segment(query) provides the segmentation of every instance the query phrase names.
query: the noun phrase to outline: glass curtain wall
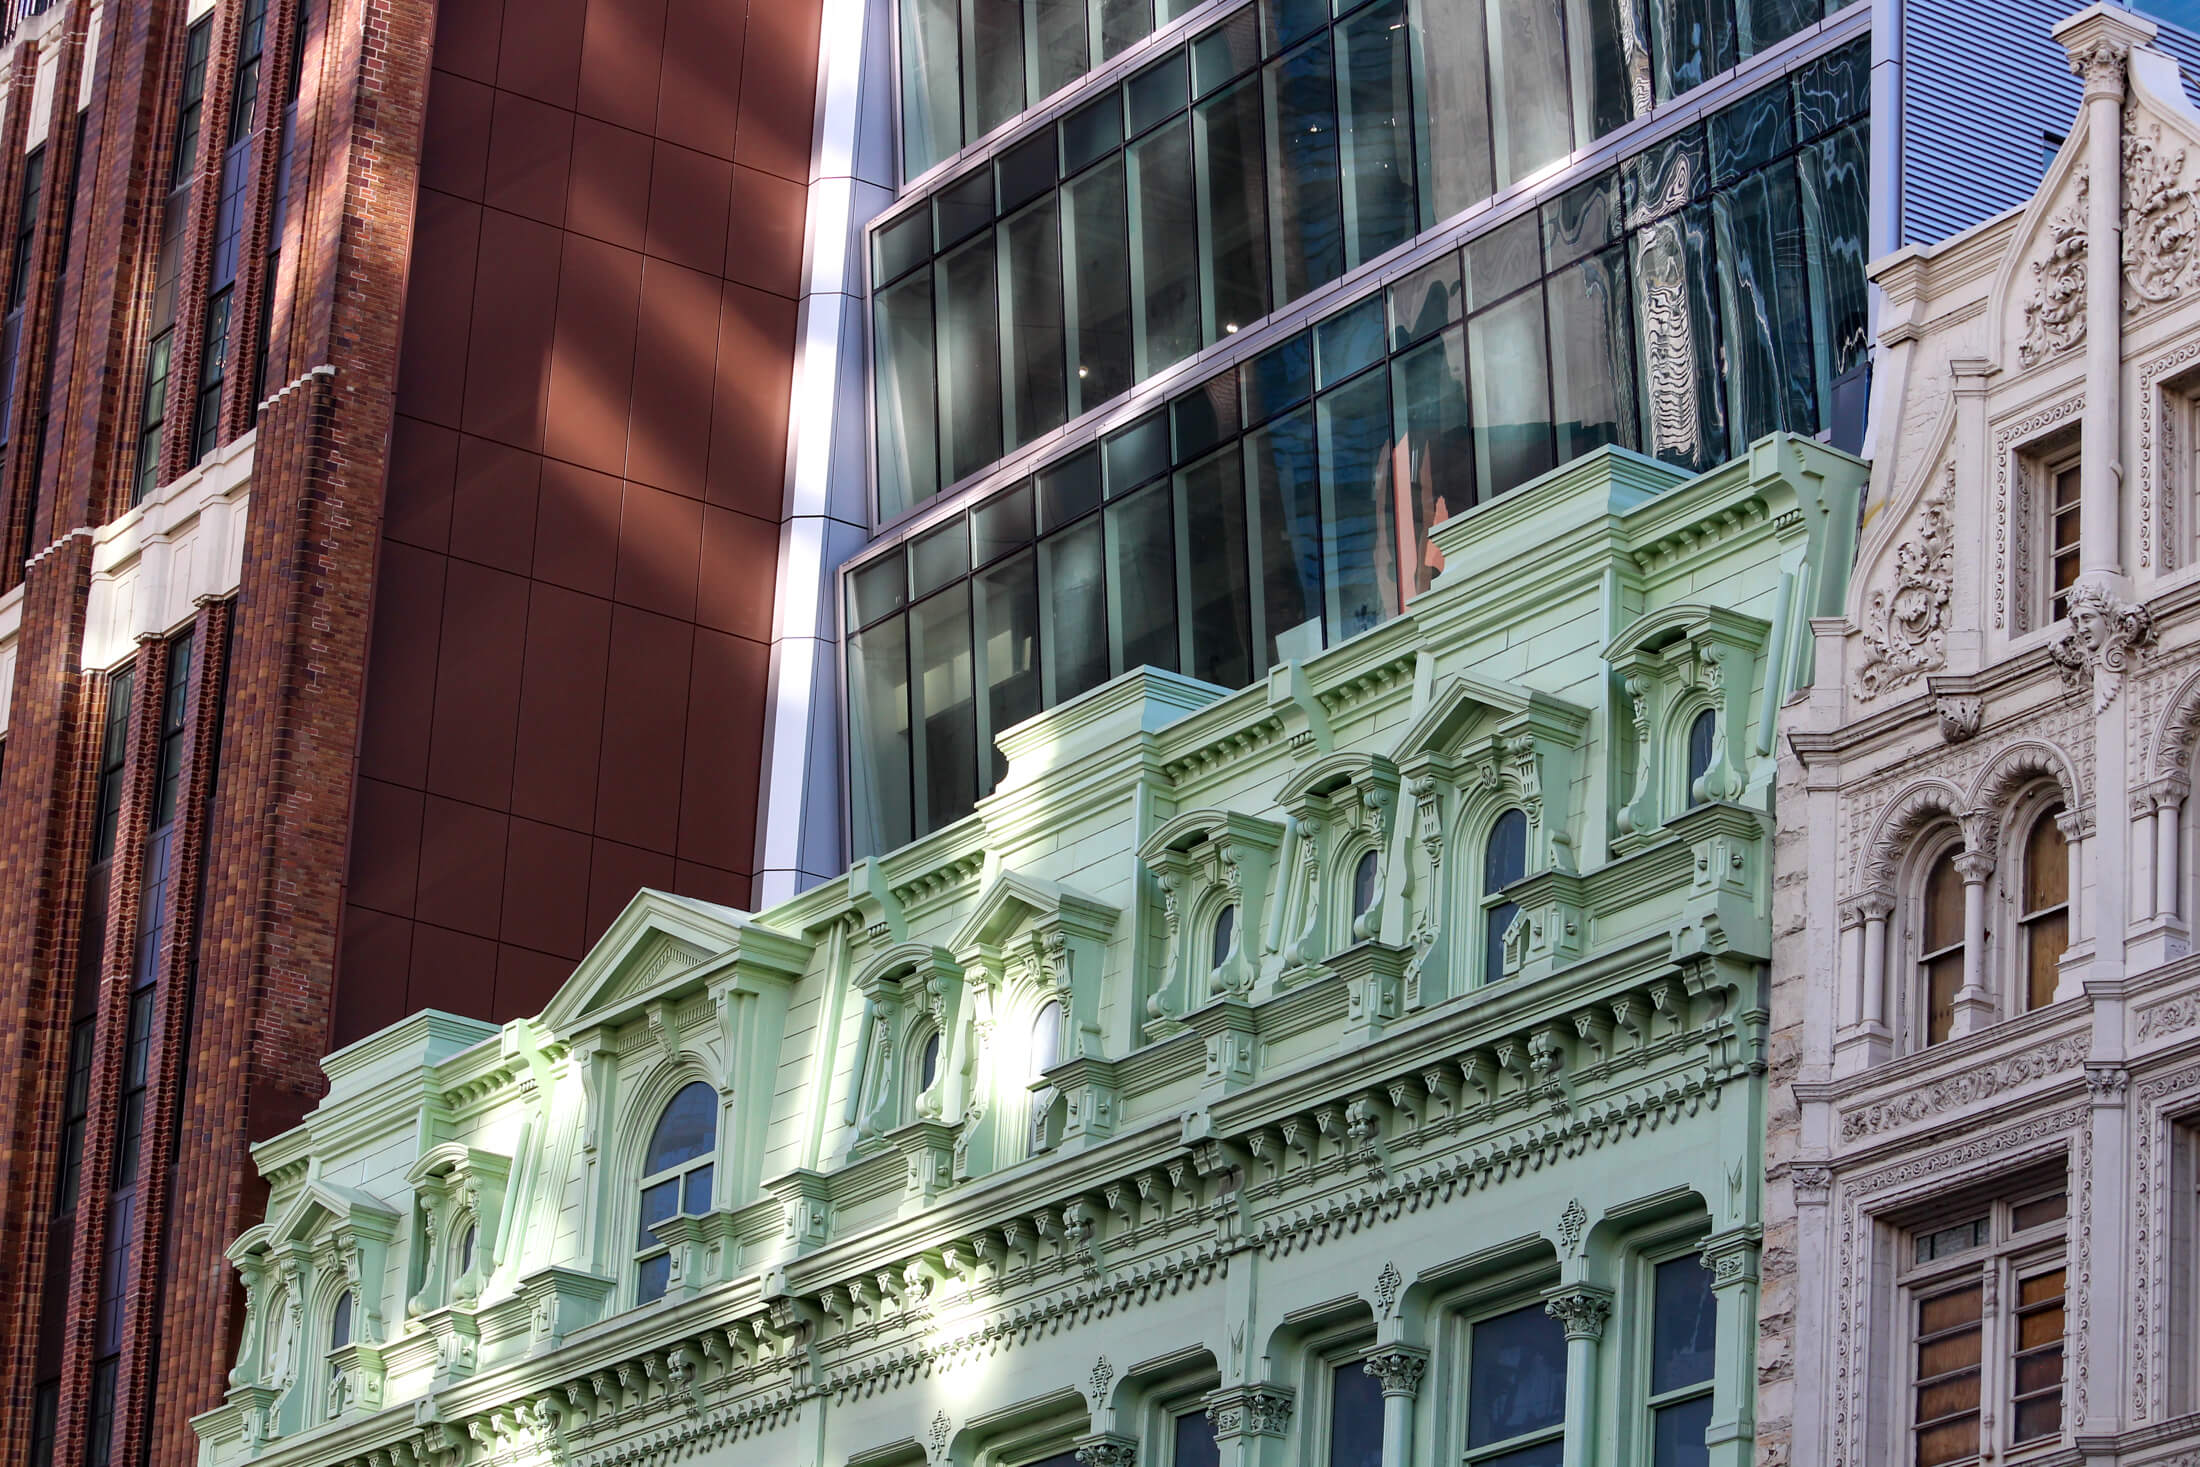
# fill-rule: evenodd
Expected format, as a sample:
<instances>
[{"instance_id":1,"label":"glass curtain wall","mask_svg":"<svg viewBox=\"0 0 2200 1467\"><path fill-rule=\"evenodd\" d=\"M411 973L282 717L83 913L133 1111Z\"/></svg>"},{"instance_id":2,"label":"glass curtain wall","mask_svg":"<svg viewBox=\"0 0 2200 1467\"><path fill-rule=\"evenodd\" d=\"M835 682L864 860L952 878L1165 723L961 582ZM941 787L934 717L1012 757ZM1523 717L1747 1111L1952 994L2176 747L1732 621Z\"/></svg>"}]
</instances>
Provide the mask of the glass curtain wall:
<instances>
[{"instance_id":1,"label":"glass curtain wall","mask_svg":"<svg viewBox=\"0 0 2200 1467\"><path fill-rule=\"evenodd\" d=\"M1814 434L1830 419L1831 386L1864 363L1868 51L1858 42L1447 252L948 520L851 568L846 579L855 840L860 854L890 849L960 818L1006 772L994 738L1009 726L1141 664L1236 688L1399 615L1446 567L1429 534L1443 520L1600 446L1614 443L1695 471L1715 466L1772 430ZM1141 317L1112 294L1094 329L1113 360L1191 310L1186 298L1140 304ZM1077 382L1010 353L1011 401L1048 413L1076 401ZM1075 280L1006 265L1002 317ZM957 357L957 372L982 376L992 359L976 351Z\"/></svg>"},{"instance_id":2,"label":"glass curtain wall","mask_svg":"<svg viewBox=\"0 0 2200 1467\"><path fill-rule=\"evenodd\" d=\"M1232 13L1044 129L950 182L873 233L873 263L880 519L891 519L1008 452L1566 156L1822 16L1837 0L1731 0L1605 0L1337 0L1265 0ZM904 141L927 165L959 148L966 120L983 132L1021 109L1077 57L1102 56L1106 34L1138 39L1153 28L1145 0L902 0ZM1780 338L1791 337L1794 260L1781 267L1765 218L1809 199L1810 181L1795 171L1755 182L1761 195L1676 221L1649 244L1649 270L1682 279L1711 232L1766 266L1746 273L1741 306L1766 311ZM1795 147L1794 122L1736 121L1679 183L1689 200ZM1162 22L1192 6L1157 0ZM1763 403L1722 405L1761 418Z\"/></svg>"}]
</instances>

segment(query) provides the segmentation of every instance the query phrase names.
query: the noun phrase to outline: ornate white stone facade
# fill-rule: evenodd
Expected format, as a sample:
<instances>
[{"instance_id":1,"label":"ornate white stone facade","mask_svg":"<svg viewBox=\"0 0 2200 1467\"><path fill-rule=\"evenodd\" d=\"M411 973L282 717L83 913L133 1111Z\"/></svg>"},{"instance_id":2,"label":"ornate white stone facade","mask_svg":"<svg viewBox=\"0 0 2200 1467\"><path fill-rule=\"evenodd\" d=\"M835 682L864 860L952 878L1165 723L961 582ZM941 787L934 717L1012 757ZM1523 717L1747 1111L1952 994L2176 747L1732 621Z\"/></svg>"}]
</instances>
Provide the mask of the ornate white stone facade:
<instances>
[{"instance_id":1,"label":"ornate white stone facade","mask_svg":"<svg viewBox=\"0 0 2200 1467\"><path fill-rule=\"evenodd\" d=\"M1788 721L1780 784L1765 1292L1759 1353L1759 1461L1817 1467L1962 1460L2160 1464L2200 1461L2200 1293L2196 1293L2194 1143L2200 1136L2200 958L2191 957L2196 836L2184 814L2200 730L2200 575L2196 573L2192 414L2200 400L2200 291L2194 290L2200 119L2143 18L2097 5L2056 28L2085 87L2083 110L2030 205L1931 249L1902 251L1875 269L1885 298L1873 420L1885 426L1845 614L1816 623L1819 679Z\"/></svg>"}]
</instances>

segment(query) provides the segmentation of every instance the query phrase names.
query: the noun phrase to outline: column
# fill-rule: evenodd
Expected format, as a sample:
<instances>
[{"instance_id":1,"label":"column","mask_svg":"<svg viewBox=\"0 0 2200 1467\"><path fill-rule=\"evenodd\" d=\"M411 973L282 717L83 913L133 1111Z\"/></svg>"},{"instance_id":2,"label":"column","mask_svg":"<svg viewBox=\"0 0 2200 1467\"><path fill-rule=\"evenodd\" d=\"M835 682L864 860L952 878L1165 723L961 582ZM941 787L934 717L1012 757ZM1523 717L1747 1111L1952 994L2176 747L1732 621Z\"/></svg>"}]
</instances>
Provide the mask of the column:
<instances>
[{"instance_id":1,"label":"column","mask_svg":"<svg viewBox=\"0 0 2200 1467\"><path fill-rule=\"evenodd\" d=\"M1704 1266L1710 1271L1717 1312L1716 1367L1711 1425L1707 1434L1710 1467L1747 1467L1753 1456L1756 1388L1754 1347L1757 1334L1760 1229L1752 1226L1731 1229L1708 1238L1700 1250Z\"/></svg>"},{"instance_id":2,"label":"column","mask_svg":"<svg viewBox=\"0 0 2200 1467\"><path fill-rule=\"evenodd\" d=\"M1219 1460L1226 1467L1277 1467L1283 1460L1295 1396L1289 1388L1262 1383L1221 1387L1207 1396L1204 1403L1217 1439Z\"/></svg>"},{"instance_id":3,"label":"column","mask_svg":"<svg viewBox=\"0 0 2200 1467\"><path fill-rule=\"evenodd\" d=\"M2182 916L2181 881L2181 806L2189 790L2189 783L2183 776L2173 776L2157 783L2154 829L2156 847L2154 916L2159 919L2175 919Z\"/></svg>"},{"instance_id":4,"label":"column","mask_svg":"<svg viewBox=\"0 0 2200 1467\"><path fill-rule=\"evenodd\" d=\"M1563 1323L1567 1342L1564 1467L1587 1467L1598 1459L1595 1416L1599 1344L1612 1307L1612 1291L1584 1283L1559 1286L1545 1297L1546 1312Z\"/></svg>"},{"instance_id":5,"label":"column","mask_svg":"<svg viewBox=\"0 0 2200 1467\"><path fill-rule=\"evenodd\" d=\"M2155 870L2157 851L2158 810L2154 791L2149 788L2134 791L2131 797L2132 833L2132 861L2127 920L2135 924L2147 923L2157 915L2158 883Z\"/></svg>"},{"instance_id":6,"label":"column","mask_svg":"<svg viewBox=\"0 0 2200 1467\"><path fill-rule=\"evenodd\" d=\"M1415 1401L1428 1363L1428 1352L1420 1347L1398 1344L1378 1348L1363 1362L1363 1369L1381 1383L1384 1403L1384 1423L1381 1467L1411 1467Z\"/></svg>"},{"instance_id":7,"label":"column","mask_svg":"<svg viewBox=\"0 0 2200 1467\"><path fill-rule=\"evenodd\" d=\"M1886 1005L1887 923L1894 906L1892 897L1884 893L1872 893L1858 903L1864 921L1862 1010L1865 1029L1881 1036L1887 1034Z\"/></svg>"},{"instance_id":8,"label":"column","mask_svg":"<svg viewBox=\"0 0 2200 1467\"><path fill-rule=\"evenodd\" d=\"M2058 1002L2081 995L2085 976L2102 976L2100 953L2112 953L2119 973L2124 948L2120 935L2104 942L2095 929L2095 921L2086 886L2086 857L2095 837L2088 833L2083 811L2066 811L2054 818L2065 840L2068 863L2068 918L2069 946L2062 961L2055 998ZM2096 809L2115 808L2106 802L2096 801Z\"/></svg>"},{"instance_id":9,"label":"column","mask_svg":"<svg viewBox=\"0 0 2200 1467\"><path fill-rule=\"evenodd\" d=\"M2122 270L2104 267L2087 271L2085 359L2086 397L2081 430L2081 564L2084 575L2120 578L2120 487L2117 471L2121 422ZM2083 80L2089 188L2086 242L2088 260L2113 263L2121 259L2122 110L2130 43L2136 36L2128 21L2121 26L2082 26L2057 35L2070 50L2071 66Z\"/></svg>"},{"instance_id":10,"label":"column","mask_svg":"<svg viewBox=\"0 0 2200 1467\"><path fill-rule=\"evenodd\" d=\"M1988 885L1995 868L1994 857L1980 851L1965 851L1955 857L1953 863L1964 884L1965 905L1963 982L1955 1001L1953 1034L1959 1036L1980 1031L1995 1022L1996 1008L1993 995L1985 983Z\"/></svg>"},{"instance_id":11,"label":"column","mask_svg":"<svg viewBox=\"0 0 2200 1467\"><path fill-rule=\"evenodd\" d=\"M1839 924L1840 975L1842 979L1838 1020L1840 1031L1853 1030L1862 1020L1863 1003L1864 931L1865 916L1860 903L1850 902L1840 907Z\"/></svg>"}]
</instances>

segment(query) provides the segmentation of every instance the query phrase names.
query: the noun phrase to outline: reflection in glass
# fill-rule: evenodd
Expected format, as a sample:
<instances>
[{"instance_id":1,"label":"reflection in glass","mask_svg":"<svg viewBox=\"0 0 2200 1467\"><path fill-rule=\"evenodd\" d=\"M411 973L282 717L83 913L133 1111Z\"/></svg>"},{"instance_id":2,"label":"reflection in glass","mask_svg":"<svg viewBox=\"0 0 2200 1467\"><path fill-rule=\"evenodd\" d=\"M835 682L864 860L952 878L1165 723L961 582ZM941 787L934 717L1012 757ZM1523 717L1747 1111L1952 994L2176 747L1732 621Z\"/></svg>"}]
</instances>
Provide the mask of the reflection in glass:
<instances>
[{"instance_id":1,"label":"reflection in glass","mask_svg":"<svg viewBox=\"0 0 2200 1467\"><path fill-rule=\"evenodd\" d=\"M1717 1310L1710 1272L1696 1255L1692 1254L1656 1265L1654 1276L1654 1320L1650 1391L1654 1396L1711 1379L1715 1368Z\"/></svg>"},{"instance_id":2,"label":"reflection in glass","mask_svg":"<svg viewBox=\"0 0 2200 1467\"><path fill-rule=\"evenodd\" d=\"M979 138L1024 109L1025 55L1022 5L1014 0L978 0L969 9L970 26L965 38L965 112L970 121L969 136Z\"/></svg>"},{"instance_id":3,"label":"reflection in glass","mask_svg":"<svg viewBox=\"0 0 2200 1467\"><path fill-rule=\"evenodd\" d=\"M1716 320L1712 304L1709 233L1703 206L1689 206L1636 233L1634 241L1633 276L1638 321L1645 451L1672 464L1698 470L1710 467L1724 455L1726 431Z\"/></svg>"},{"instance_id":4,"label":"reflection in glass","mask_svg":"<svg viewBox=\"0 0 2200 1467\"><path fill-rule=\"evenodd\" d=\"M1704 1395L1691 1398L1654 1413L1652 1467L1708 1467L1710 1458L1706 1437L1711 1424L1712 1396Z\"/></svg>"},{"instance_id":5,"label":"reflection in glass","mask_svg":"<svg viewBox=\"0 0 2200 1467\"><path fill-rule=\"evenodd\" d=\"M887 520L932 497L938 490L938 447L936 437L935 371L931 273L928 268L875 295L876 338L875 384L878 446L879 516Z\"/></svg>"},{"instance_id":6,"label":"reflection in glass","mask_svg":"<svg viewBox=\"0 0 2200 1467\"><path fill-rule=\"evenodd\" d=\"M1181 522L1180 582L1185 588L1191 645L1189 675L1226 688L1241 688L1253 679L1252 598L1247 560L1246 497L1239 450L1235 444L1175 474L1176 490Z\"/></svg>"},{"instance_id":7,"label":"reflection in glass","mask_svg":"<svg viewBox=\"0 0 2200 1467\"><path fill-rule=\"evenodd\" d=\"M1811 334L1816 364L1820 423L1832 423L1832 384L1865 362L1868 337L1868 307L1865 271L1869 199L1866 181L1869 155L1865 126L1857 123L1805 148L1799 156L1806 250L1813 317Z\"/></svg>"},{"instance_id":8,"label":"reflection in glass","mask_svg":"<svg viewBox=\"0 0 2200 1467\"><path fill-rule=\"evenodd\" d=\"M850 721L857 738L849 777L855 830L873 835L876 851L890 850L908 842L914 835L910 795L910 738L908 720L907 635L905 618L897 616L848 638Z\"/></svg>"},{"instance_id":9,"label":"reflection in glass","mask_svg":"<svg viewBox=\"0 0 2200 1467\"><path fill-rule=\"evenodd\" d=\"M1344 180L1344 215L1347 267L1355 267L1411 237L1417 224L1411 145L1410 61L1403 0L1390 0L1361 11L1336 27L1337 81Z\"/></svg>"},{"instance_id":10,"label":"reflection in glass","mask_svg":"<svg viewBox=\"0 0 2200 1467\"><path fill-rule=\"evenodd\" d=\"M1002 441L998 304L993 238L989 233L972 241L938 262L939 388L944 477L951 482L977 471L1001 455Z\"/></svg>"},{"instance_id":11,"label":"reflection in glass","mask_svg":"<svg viewBox=\"0 0 2200 1467\"><path fill-rule=\"evenodd\" d=\"M1393 518L1398 564L1404 568L1405 600L1428 589L1443 566L1443 555L1428 538L1434 526L1474 504L1474 443L1469 423L1464 332L1456 327L1392 360L1392 399L1399 450L1395 460L1402 471L1397 483Z\"/></svg>"},{"instance_id":12,"label":"reflection in glass","mask_svg":"<svg viewBox=\"0 0 2200 1467\"><path fill-rule=\"evenodd\" d=\"M1654 85L1657 102L1664 102L1703 83L1735 64L1729 0L1650 0Z\"/></svg>"},{"instance_id":13,"label":"reflection in glass","mask_svg":"<svg viewBox=\"0 0 2200 1467\"><path fill-rule=\"evenodd\" d=\"M1182 1413L1174 1418L1171 1467L1219 1467L1221 1459L1213 1424L1206 1410Z\"/></svg>"},{"instance_id":14,"label":"reflection in glass","mask_svg":"<svg viewBox=\"0 0 2200 1467\"><path fill-rule=\"evenodd\" d=\"M1486 52L1486 28L1482 0L1415 0L1411 30L1422 70L1417 156L1423 227L1452 216L1493 192Z\"/></svg>"},{"instance_id":15,"label":"reflection in glass","mask_svg":"<svg viewBox=\"0 0 2200 1467\"><path fill-rule=\"evenodd\" d=\"M1000 229L1004 284L1001 313L1005 329L1009 446L1014 448L1060 425L1065 418L1064 349L1060 246L1055 198L1050 195L1004 223Z\"/></svg>"},{"instance_id":16,"label":"reflection in glass","mask_svg":"<svg viewBox=\"0 0 2200 1467\"><path fill-rule=\"evenodd\" d=\"M1069 416L1074 416L1126 390L1131 384L1131 294L1126 205L1121 156L1116 155L1071 182L1065 187L1063 224L1067 291Z\"/></svg>"},{"instance_id":17,"label":"reflection in glass","mask_svg":"<svg viewBox=\"0 0 2200 1467\"><path fill-rule=\"evenodd\" d=\"M1151 0L1098 0L1102 60L1111 59L1151 32L1153 23Z\"/></svg>"},{"instance_id":18,"label":"reflection in glass","mask_svg":"<svg viewBox=\"0 0 2200 1467\"><path fill-rule=\"evenodd\" d=\"M1039 609L1035 552L1027 550L980 574L974 584L974 628L983 694L979 703L979 746L991 771L985 787L995 785L1006 773L1006 759L995 746L999 733L1040 712L1044 702L1038 674Z\"/></svg>"},{"instance_id":19,"label":"reflection in glass","mask_svg":"<svg viewBox=\"0 0 2200 1467\"><path fill-rule=\"evenodd\" d=\"M1573 148L1572 125L1560 0L1503 0L1489 10L1489 64L1493 97L1493 138L1497 186L1503 188L1550 164Z\"/></svg>"},{"instance_id":20,"label":"reflection in glass","mask_svg":"<svg viewBox=\"0 0 2200 1467\"><path fill-rule=\"evenodd\" d=\"M1636 439L1633 346L1624 249L1614 248L1551 276L1547 285L1554 424L1557 436L1556 461L1563 463L1610 442L1632 447Z\"/></svg>"},{"instance_id":21,"label":"reflection in glass","mask_svg":"<svg viewBox=\"0 0 2200 1467\"><path fill-rule=\"evenodd\" d=\"M1752 56L1821 19L1821 0L1736 0L1737 43L1740 57Z\"/></svg>"},{"instance_id":22,"label":"reflection in glass","mask_svg":"<svg viewBox=\"0 0 2200 1467\"><path fill-rule=\"evenodd\" d=\"M1264 74L1269 132L1267 154L1271 161L1273 205L1269 211L1276 262L1274 277L1279 308L1343 273L1344 246L1337 122L1329 33L1326 29L1295 50L1266 66Z\"/></svg>"},{"instance_id":23,"label":"reflection in glass","mask_svg":"<svg viewBox=\"0 0 2200 1467\"><path fill-rule=\"evenodd\" d=\"M1092 515L1070 530L1041 542L1041 589L1046 608L1042 649L1042 666L1049 707L1105 682L1110 675L1109 630L1105 592L1101 518Z\"/></svg>"},{"instance_id":24,"label":"reflection in glass","mask_svg":"<svg viewBox=\"0 0 2200 1467\"><path fill-rule=\"evenodd\" d=\"M1504 936L1520 910L1517 902L1501 899L1505 888L1526 876L1528 826L1524 812L1514 809L1503 812L1493 824L1484 851L1483 884L1485 913L1483 982L1495 982L1502 978L1505 969Z\"/></svg>"},{"instance_id":25,"label":"reflection in glass","mask_svg":"<svg viewBox=\"0 0 2200 1467\"><path fill-rule=\"evenodd\" d=\"M1267 314L1268 252L1259 79L1250 78L1197 106L1194 116L1198 195L1202 322L1201 341L1211 344Z\"/></svg>"},{"instance_id":26,"label":"reflection in glass","mask_svg":"<svg viewBox=\"0 0 2200 1467\"><path fill-rule=\"evenodd\" d=\"M913 178L959 150L962 142L959 99L958 64L959 33L957 0L901 0L900 36L902 83L903 178Z\"/></svg>"},{"instance_id":27,"label":"reflection in glass","mask_svg":"<svg viewBox=\"0 0 2200 1467\"><path fill-rule=\"evenodd\" d=\"M1563 1425L1567 1349L1562 1325L1538 1303L1475 1323L1471 1332L1468 1391L1468 1447L1472 1449Z\"/></svg>"},{"instance_id":28,"label":"reflection in glass","mask_svg":"<svg viewBox=\"0 0 2200 1467\"><path fill-rule=\"evenodd\" d=\"M1355 1360L1333 1367L1331 1385L1331 1407L1328 1461L1331 1467L1380 1467L1382 1459L1383 1424L1383 1400L1380 1382L1365 1369L1363 1362Z\"/></svg>"},{"instance_id":29,"label":"reflection in glass","mask_svg":"<svg viewBox=\"0 0 2200 1467\"><path fill-rule=\"evenodd\" d=\"M1179 669L1173 499L1165 480L1108 507L1109 608L1115 631L1114 645L1121 650L1117 672L1148 665L1170 671Z\"/></svg>"},{"instance_id":30,"label":"reflection in glass","mask_svg":"<svg viewBox=\"0 0 2200 1467\"><path fill-rule=\"evenodd\" d=\"M1467 330L1470 350L1475 454L1478 480L1485 497L1505 493L1554 466L1541 287L1534 287L1470 319Z\"/></svg>"},{"instance_id":31,"label":"reflection in glass","mask_svg":"<svg viewBox=\"0 0 2200 1467\"><path fill-rule=\"evenodd\" d=\"M1322 516L1312 408L1308 406L1275 421L1247 438L1246 465L1259 524L1258 549L1263 634L1263 669L1289 659L1307 657L1321 649L1324 597L1322 567Z\"/></svg>"},{"instance_id":32,"label":"reflection in glass","mask_svg":"<svg viewBox=\"0 0 2200 1467\"><path fill-rule=\"evenodd\" d=\"M1035 98L1042 99L1088 71L1090 36L1088 0L1024 0L1030 12L1036 75Z\"/></svg>"},{"instance_id":33,"label":"reflection in glass","mask_svg":"<svg viewBox=\"0 0 2200 1467\"><path fill-rule=\"evenodd\" d=\"M1137 375L1141 379L1196 352L1200 344L1196 214L1189 149L1190 119L1181 117L1132 145L1128 154L1132 212L1132 298L1136 302L1135 355Z\"/></svg>"},{"instance_id":34,"label":"reflection in glass","mask_svg":"<svg viewBox=\"0 0 2200 1467\"><path fill-rule=\"evenodd\" d=\"M1324 564L1328 572L1328 631L1332 643L1357 635L1398 612L1397 558L1385 550L1392 544L1391 443L1386 373L1368 372L1326 395L1317 403L1324 531Z\"/></svg>"},{"instance_id":35,"label":"reflection in glass","mask_svg":"<svg viewBox=\"0 0 2200 1467\"><path fill-rule=\"evenodd\" d=\"M1817 432L1816 381L1809 329L1810 301L1804 258L1801 211L1793 163L1755 170L1715 197L1714 208L1728 356L1727 377L1735 442L1746 443L1781 428L1807 435Z\"/></svg>"},{"instance_id":36,"label":"reflection in glass","mask_svg":"<svg viewBox=\"0 0 2200 1467\"><path fill-rule=\"evenodd\" d=\"M1649 47L1638 0L1569 0L1567 27L1572 46L1577 135L1585 142L1603 135L1648 112L1653 102Z\"/></svg>"},{"instance_id":37,"label":"reflection in glass","mask_svg":"<svg viewBox=\"0 0 2200 1467\"><path fill-rule=\"evenodd\" d=\"M969 813L976 798L977 761L970 612L967 590L959 585L914 606L909 613L914 725L918 734L913 771L919 806L919 835L929 833Z\"/></svg>"}]
</instances>

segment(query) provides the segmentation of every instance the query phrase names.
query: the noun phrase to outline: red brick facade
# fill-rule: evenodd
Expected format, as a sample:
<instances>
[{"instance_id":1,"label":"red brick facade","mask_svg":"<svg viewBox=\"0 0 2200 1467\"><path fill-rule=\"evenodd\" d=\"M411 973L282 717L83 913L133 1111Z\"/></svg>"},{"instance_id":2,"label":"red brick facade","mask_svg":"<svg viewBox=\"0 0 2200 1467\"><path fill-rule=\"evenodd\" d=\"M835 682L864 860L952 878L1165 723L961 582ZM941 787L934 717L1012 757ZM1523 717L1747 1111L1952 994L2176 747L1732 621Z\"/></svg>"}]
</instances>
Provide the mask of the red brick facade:
<instances>
[{"instance_id":1,"label":"red brick facade","mask_svg":"<svg viewBox=\"0 0 2200 1467\"><path fill-rule=\"evenodd\" d=\"M112 668L84 669L99 527L131 510L153 293L188 46L186 0L109 7L95 32L89 0L63 0L59 15L23 21L0 90L0 286L11 263L36 66L58 47L40 207L29 245L11 437L0 460L0 587L22 598L0 800L0 1455L74 1464L188 1463L197 1453L188 1418L220 1400L240 1302L221 1249L258 1215L248 1144L291 1124L321 1093L320 1055L425 1004L497 1019L536 1009L639 884L746 901L813 112L817 0L266 0L256 100L233 146L232 97L252 0L214 8L182 246L158 483L192 475L206 305L231 238L235 272L216 438L254 437L237 587L143 633L129 662L130 718L103 819L101 773ZM165 742L177 778L165 886L144 870ZM180 725L165 695L183 634L193 648ZM72 1033L90 1034L89 1083L71 1091ZM269 323L264 405L253 390L261 321ZM75 1204L55 1208L73 1156Z\"/></svg>"}]
</instances>

